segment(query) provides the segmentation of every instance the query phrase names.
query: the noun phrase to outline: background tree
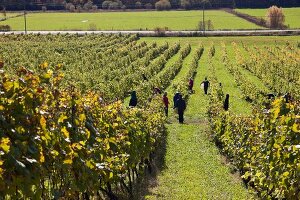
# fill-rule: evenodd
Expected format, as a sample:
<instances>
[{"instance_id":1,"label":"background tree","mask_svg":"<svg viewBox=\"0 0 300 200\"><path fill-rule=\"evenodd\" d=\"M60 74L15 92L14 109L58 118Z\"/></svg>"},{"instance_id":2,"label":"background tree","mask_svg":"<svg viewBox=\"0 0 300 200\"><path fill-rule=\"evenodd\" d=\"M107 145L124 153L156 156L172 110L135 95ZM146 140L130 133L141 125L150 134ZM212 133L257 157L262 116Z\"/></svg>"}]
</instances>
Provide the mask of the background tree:
<instances>
[{"instance_id":1,"label":"background tree","mask_svg":"<svg viewBox=\"0 0 300 200\"><path fill-rule=\"evenodd\" d=\"M277 6L273 6L269 8L267 12L267 25L271 28L276 29L283 28L284 26L285 16L284 16L282 8L278 8Z\"/></svg>"},{"instance_id":2,"label":"background tree","mask_svg":"<svg viewBox=\"0 0 300 200\"><path fill-rule=\"evenodd\" d=\"M210 0L210 4L205 6L207 10L207 8L235 8L233 7L242 8L268 8L273 5L275 5L278 7L300 7L300 0ZM26 0L26 9L31 10L41 10L42 6L46 6L48 10L58 10L65 9L65 5L69 3L75 6L79 5L83 7L88 1L92 1L93 5L101 6L105 0ZM174 10L175 9L181 7L188 9L202 9L202 0L168 0ZM6 6L6 10L23 10L23 0L0 0L0 11ZM136 0L122 0L122 5L124 5L128 8L135 8L135 4ZM155 5L155 3L160 2L159 5L168 2L166 1L162 3L158 0L138 0L139 1L144 5L148 4Z\"/></svg>"},{"instance_id":3,"label":"background tree","mask_svg":"<svg viewBox=\"0 0 300 200\"><path fill-rule=\"evenodd\" d=\"M171 9L171 5L169 1L167 0L161 0L156 3L155 4L155 8L158 10L167 10Z\"/></svg>"},{"instance_id":4,"label":"background tree","mask_svg":"<svg viewBox=\"0 0 300 200\"><path fill-rule=\"evenodd\" d=\"M142 7L142 3L139 1L138 0L135 4L135 8L137 9L141 9Z\"/></svg>"},{"instance_id":5,"label":"background tree","mask_svg":"<svg viewBox=\"0 0 300 200\"><path fill-rule=\"evenodd\" d=\"M93 2L90 0L88 2L84 4L83 9L89 11L87 10L91 10L93 6Z\"/></svg>"},{"instance_id":6,"label":"background tree","mask_svg":"<svg viewBox=\"0 0 300 200\"><path fill-rule=\"evenodd\" d=\"M190 0L181 0L180 3L181 8L186 9L190 9L192 6Z\"/></svg>"}]
</instances>

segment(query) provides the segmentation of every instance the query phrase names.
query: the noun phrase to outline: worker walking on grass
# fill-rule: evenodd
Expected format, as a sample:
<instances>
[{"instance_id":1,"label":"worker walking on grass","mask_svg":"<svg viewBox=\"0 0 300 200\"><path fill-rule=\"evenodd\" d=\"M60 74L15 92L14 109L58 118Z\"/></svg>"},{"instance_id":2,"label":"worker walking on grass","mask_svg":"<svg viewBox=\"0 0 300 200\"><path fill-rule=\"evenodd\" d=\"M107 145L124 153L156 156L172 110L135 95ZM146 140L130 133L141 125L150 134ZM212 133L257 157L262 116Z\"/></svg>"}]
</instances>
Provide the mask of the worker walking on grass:
<instances>
[{"instance_id":1,"label":"worker walking on grass","mask_svg":"<svg viewBox=\"0 0 300 200\"><path fill-rule=\"evenodd\" d=\"M131 94L130 102L129 103L129 107L134 107L138 104L137 103L136 91L132 91Z\"/></svg>"},{"instance_id":2,"label":"worker walking on grass","mask_svg":"<svg viewBox=\"0 0 300 200\"><path fill-rule=\"evenodd\" d=\"M205 80L200 84L203 85L205 95L206 94L207 94L208 89L210 85L209 80L208 82L207 77L205 77Z\"/></svg>"},{"instance_id":3,"label":"worker walking on grass","mask_svg":"<svg viewBox=\"0 0 300 200\"><path fill-rule=\"evenodd\" d=\"M177 109L179 117L179 123L183 123L184 121L184 112L186 108L186 103L184 99L183 99L181 94L179 94L179 97L176 103L177 107Z\"/></svg>"},{"instance_id":4,"label":"worker walking on grass","mask_svg":"<svg viewBox=\"0 0 300 200\"><path fill-rule=\"evenodd\" d=\"M192 76L189 80L189 89L190 93L193 93L193 88L194 82L192 78Z\"/></svg>"},{"instance_id":5,"label":"worker walking on grass","mask_svg":"<svg viewBox=\"0 0 300 200\"><path fill-rule=\"evenodd\" d=\"M163 96L163 102L165 107L164 108L166 116L168 117L168 113L169 101L167 96L167 92L165 92Z\"/></svg>"},{"instance_id":6,"label":"worker walking on grass","mask_svg":"<svg viewBox=\"0 0 300 200\"><path fill-rule=\"evenodd\" d=\"M223 107L225 111L228 111L229 107L229 94L226 94L225 100L223 104Z\"/></svg>"},{"instance_id":7,"label":"worker walking on grass","mask_svg":"<svg viewBox=\"0 0 300 200\"><path fill-rule=\"evenodd\" d=\"M179 97L180 93L177 91L174 96L173 99L173 104L174 102L173 109L177 108L177 105L176 104Z\"/></svg>"}]
</instances>

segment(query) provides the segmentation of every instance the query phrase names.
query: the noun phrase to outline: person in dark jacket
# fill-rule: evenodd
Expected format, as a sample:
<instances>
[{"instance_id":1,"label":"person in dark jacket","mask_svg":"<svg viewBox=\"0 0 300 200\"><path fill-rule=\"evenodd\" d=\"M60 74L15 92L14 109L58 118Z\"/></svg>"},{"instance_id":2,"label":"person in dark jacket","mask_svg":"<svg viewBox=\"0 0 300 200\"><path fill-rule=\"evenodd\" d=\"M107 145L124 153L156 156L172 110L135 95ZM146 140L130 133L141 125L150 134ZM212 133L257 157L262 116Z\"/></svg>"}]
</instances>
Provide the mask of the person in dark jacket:
<instances>
[{"instance_id":1,"label":"person in dark jacket","mask_svg":"<svg viewBox=\"0 0 300 200\"><path fill-rule=\"evenodd\" d=\"M192 76L189 80L189 89L190 93L193 93L193 88L194 82L192 78Z\"/></svg>"},{"instance_id":2,"label":"person in dark jacket","mask_svg":"<svg viewBox=\"0 0 300 200\"><path fill-rule=\"evenodd\" d=\"M161 94L162 93L159 87L153 87L153 93L156 94Z\"/></svg>"},{"instance_id":3,"label":"person in dark jacket","mask_svg":"<svg viewBox=\"0 0 300 200\"><path fill-rule=\"evenodd\" d=\"M134 107L138 104L137 103L136 91L132 91L131 94L131 96L129 104L130 107Z\"/></svg>"},{"instance_id":4,"label":"person in dark jacket","mask_svg":"<svg viewBox=\"0 0 300 200\"><path fill-rule=\"evenodd\" d=\"M166 116L168 116L168 111L169 101L167 96L167 92L165 92L163 96L163 101L165 108L164 106Z\"/></svg>"},{"instance_id":5,"label":"person in dark jacket","mask_svg":"<svg viewBox=\"0 0 300 200\"><path fill-rule=\"evenodd\" d=\"M186 108L186 103L184 99L183 99L181 94L179 94L179 97L176 103L178 111L179 119L179 123L183 123L184 122L184 118L183 114L184 116L184 111Z\"/></svg>"},{"instance_id":6,"label":"person in dark jacket","mask_svg":"<svg viewBox=\"0 0 300 200\"><path fill-rule=\"evenodd\" d=\"M203 84L204 89L204 93L207 94L208 89L210 85L209 80L208 82L207 77L205 77L205 80L200 84L202 85Z\"/></svg>"},{"instance_id":7,"label":"person in dark jacket","mask_svg":"<svg viewBox=\"0 0 300 200\"><path fill-rule=\"evenodd\" d=\"M270 101L270 99L274 99L275 97L276 96L272 93L267 93L269 94L266 94L267 97Z\"/></svg>"},{"instance_id":8,"label":"person in dark jacket","mask_svg":"<svg viewBox=\"0 0 300 200\"><path fill-rule=\"evenodd\" d=\"M174 104L173 108L175 109L177 107L176 103L179 97L179 94L181 94L177 91L174 96L173 99Z\"/></svg>"},{"instance_id":9,"label":"person in dark jacket","mask_svg":"<svg viewBox=\"0 0 300 200\"><path fill-rule=\"evenodd\" d=\"M229 94L226 94L226 97L224 102L223 107L225 111L228 111L229 107Z\"/></svg>"},{"instance_id":10,"label":"person in dark jacket","mask_svg":"<svg viewBox=\"0 0 300 200\"><path fill-rule=\"evenodd\" d=\"M290 103L292 100L292 95L291 97L290 93L286 93L283 97L284 98L286 103Z\"/></svg>"}]
</instances>

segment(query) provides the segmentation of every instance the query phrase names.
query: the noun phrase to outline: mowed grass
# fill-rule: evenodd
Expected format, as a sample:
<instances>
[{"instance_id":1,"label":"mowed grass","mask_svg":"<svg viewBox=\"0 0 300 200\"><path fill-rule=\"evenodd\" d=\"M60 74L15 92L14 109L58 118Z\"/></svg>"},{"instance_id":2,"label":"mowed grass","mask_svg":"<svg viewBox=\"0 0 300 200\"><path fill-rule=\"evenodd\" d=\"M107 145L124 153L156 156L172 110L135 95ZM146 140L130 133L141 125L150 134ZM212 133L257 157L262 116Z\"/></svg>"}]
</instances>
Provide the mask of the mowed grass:
<instances>
[{"instance_id":1,"label":"mowed grass","mask_svg":"<svg viewBox=\"0 0 300 200\"><path fill-rule=\"evenodd\" d=\"M185 124L179 124L176 118L177 116L174 112L170 112L169 124L167 125L168 131L166 142L166 151L164 159L164 167L158 175L157 179L148 189L140 199L168 199L172 200L187 199L250 199L255 198L244 186L238 174L232 174L224 159L220 154L214 143L210 141L209 136L210 131L207 113L209 102L209 96L203 94L203 89L200 88L200 83L209 72L207 64L207 48L199 63L198 72L195 81L195 93L190 97L185 114ZM184 65L181 72L176 76L174 80L179 79L186 74L190 56L184 60ZM195 49L198 45L192 47L192 54ZM172 100L172 94L169 94L169 99Z\"/></svg>"},{"instance_id":2,"label":"mowed grass","mask_svg":"<svg viewBox=\"0 0 300 200\"><path fill-rule=\"evenodd\" d=\"M283 8L283 10L285 17L285 25L289 26L291 28L300 28L300 8ZM249 15L257 17L266 19L267 11L267 9L236 9L236 11L243 13L249 14Z\"/></svg>"},{"instance_id":3,"label":"mowed grass","mask_svg":"<svg viewBox=\"0 0 300 200\"><path fill-rule=\"evenodd\" d=\"M82 13L29 13L27 16L27 29L30 30L105 30L152 30L158 27L167 27L171 30L198 30L198 22L202 20L202 11L158 11L136 12L116 12ZM222 29L259 29L260 27L245 20L220 10L210 10L205 12L205 20L211 20L215 30ZM0 25L7 24L11 26L12 30L24 30L24 20L22 16L17 18L9 19L4 22L0 22Z\"/></svg>"}]
</instances>

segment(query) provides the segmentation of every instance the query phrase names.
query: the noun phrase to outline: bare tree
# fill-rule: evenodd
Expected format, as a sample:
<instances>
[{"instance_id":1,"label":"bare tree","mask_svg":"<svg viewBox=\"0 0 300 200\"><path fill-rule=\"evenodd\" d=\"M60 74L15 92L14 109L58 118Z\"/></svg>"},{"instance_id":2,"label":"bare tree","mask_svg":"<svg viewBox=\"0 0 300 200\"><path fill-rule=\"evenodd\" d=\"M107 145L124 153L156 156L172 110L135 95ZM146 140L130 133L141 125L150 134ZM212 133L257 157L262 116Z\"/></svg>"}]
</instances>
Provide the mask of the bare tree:
<instances>
[{"instance_id":1,"label":"bare tree","mask_svg":"<svg viewBox=\"0 0 300 200\"><path fill-rule=\"evenodd\" d=\"M284 16L282 8L278 8L277 6L273 6L269 8L267 12L267 25L271 28L276 29L285 27L284 26L285 16Z\"/></svg>"}]
</instances>

